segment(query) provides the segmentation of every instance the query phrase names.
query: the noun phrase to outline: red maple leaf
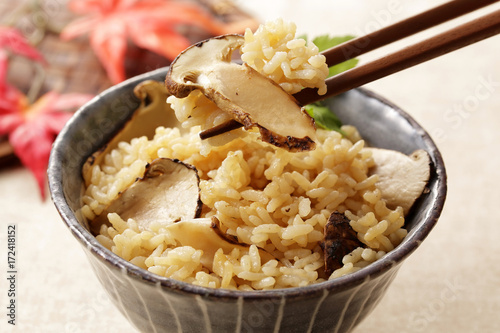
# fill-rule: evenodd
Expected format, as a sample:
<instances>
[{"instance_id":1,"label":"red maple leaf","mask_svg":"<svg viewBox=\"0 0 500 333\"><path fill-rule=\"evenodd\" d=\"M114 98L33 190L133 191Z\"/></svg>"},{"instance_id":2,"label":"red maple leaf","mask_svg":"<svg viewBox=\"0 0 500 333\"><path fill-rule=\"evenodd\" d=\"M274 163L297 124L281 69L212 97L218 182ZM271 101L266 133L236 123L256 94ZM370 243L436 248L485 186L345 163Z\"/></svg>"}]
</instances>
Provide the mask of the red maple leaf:
<instances>
[{"instance_id":1,"label":"red maple leaf","mask_svg":"<svg viewBox=\"0 0 500 333\"><path fill-rule=\"evenodd\" d=\"M40 62L44 62L42 55L37 50L31 46L20 32L14 28L8 27L0 27L0 114L7 110L17 107L22 95L18 90L6 83L8 64L9 53L15 55L15 54L24 56Z\"/></svg>"},{"instance_id":2,"label":"red maple leaf","mask_svg":"<svg viewBox=\"0 0 500 333\"><path fill-rule=\"evenodd\" d=\"M29 44L25 38L19 31L14 28L10 27L0 27L0 51L5 57L5 52L7 51L30 58L36 61L44 62L43 57L38 51Z\"/></svg>"},{"instance_id":3,"label":"red maple leaf","mask_svg":"<svg viewBox=\"0 0 500 333\"><path fill-rule=\"evenodd\" d=\"M129 39L138 46L159 54L171 60L192 43L178 30L179 26L195 26L215 35L219 35L231 32L236 26L222 23L195 4L169 0L74 0L69 3L70 9L74 12L87 15L75 20L65 27L61 34L61 38L68 40L89 33L91 46L114 84L125 80L124 64L127 45Z\"/></svg>"},{"instance_id":4,"label":"red maple leaf","mask_svg":"<svg viewBox=\"0 0 500 333\"><path fill-rule=\"evenodd\" d=\"M0 27L0 136L6 135L15 153L24 165L29 168L37 180L42 198L45 198L46 170L53 141L66 122L73 114L67 110L72 110L89 100L92 96L84 94L67 94L61 95L54 92L47 93L31 105L25 95L7 82L8 58L8 52L25 56L37 61L43 61L43 57L24 38L19 32L11 28Z\"/></svg>"},{"instance_id":5,"label":"red maple leaf","mask_svg":"<svg viewBox=\"0 0 500 333\"><path fill-rule=\"evenodd\" d=\"M23 164L32 172L36 179L43 199L45 198L46 176L46 171L53 141L68 120L72 115L71 111L82 105L93 97L92 96L78 93L60 94L53 92L49 92L41 97L30 106L26 98L23 94L19 93L17 103L8 109L1 109L0 114L0 135L8 135L8 139L15 153Z\"/></svg>"}]
</instances>

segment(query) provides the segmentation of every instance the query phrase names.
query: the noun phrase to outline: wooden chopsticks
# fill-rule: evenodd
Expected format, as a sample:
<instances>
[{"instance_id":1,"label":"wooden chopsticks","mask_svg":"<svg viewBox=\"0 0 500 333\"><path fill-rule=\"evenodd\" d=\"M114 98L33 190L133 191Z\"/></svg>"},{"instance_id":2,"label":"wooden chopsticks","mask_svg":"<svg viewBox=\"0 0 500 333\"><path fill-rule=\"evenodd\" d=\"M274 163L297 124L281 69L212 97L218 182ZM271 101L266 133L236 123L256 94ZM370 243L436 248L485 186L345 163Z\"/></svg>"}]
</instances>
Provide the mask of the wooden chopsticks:
<instances>
[{"instance_id":1,"label":"wooden chopsticks","mask_svg":"<svg viewBox=\"0 0 500 333\"><path fill-rule=\"evenodd\" d=\"M469 13L499 1L497 0L454 0L441 5L396 23L363 36L358 37L324 51L322 53L326 58L326 63L331 66L356 57L381 47L410 36Z\"/></svg>"},{"instance_id":2,"label":"wooden chopsticks","mask_svg":"<svg viewBox=\"0 0 500 333\"><path fill-rule=\"evenodd\" d=\"M318 95L316 89L307 88L293 95L302 106L330 97L334 96L373 81L461 48L500 33L500 9L447 31L373 61L326 79L327 91L326 95ZM454 0L364 36L359 37L327 50L322 53L326 58L327 65L331 66L366 53L437 25L497 2L500 0ZM243 126L237 122L232 120L201 132L199 137L206 139Z\"/></svg>"},{"instance_id":3,"label":"wooden chopsticks","mask_svg":"<svg viewBox=\"0 0 500 333\"><path fill-rule=\"evenodd\" d=\"M301 105L305 105L327 97L331 97L394 73L437 57L500 33L500 10L498 10L435 36L373 61L339 74L326 80L327 88L327 93L322 96L318 95L315 89L305 89L294 95ZM395 41L470 12L499 1L485 1L455 0L385 28L362 38L373 38L368 47L352 51L353 57L366 53L371 50L387 45ZM357 38L324 52L328 65L339 63L340 54L348 54L346 50L352 50L356 43ZM393 32L396 38L390 38ZM438 19L442 15L443 20ZM431 18L427 22L427 17Z\"/></svg>"}]
</instances>

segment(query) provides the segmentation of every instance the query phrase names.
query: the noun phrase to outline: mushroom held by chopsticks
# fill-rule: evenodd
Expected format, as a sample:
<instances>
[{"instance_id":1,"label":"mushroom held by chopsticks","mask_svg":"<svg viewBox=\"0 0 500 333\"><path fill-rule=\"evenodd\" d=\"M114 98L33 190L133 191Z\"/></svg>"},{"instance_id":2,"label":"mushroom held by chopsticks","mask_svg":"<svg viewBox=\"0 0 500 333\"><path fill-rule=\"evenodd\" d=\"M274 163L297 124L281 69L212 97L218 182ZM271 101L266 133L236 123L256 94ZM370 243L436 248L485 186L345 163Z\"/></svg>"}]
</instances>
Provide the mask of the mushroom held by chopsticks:
<instances>
[{"instance_id":1,"label":"mushroom held by chopsticks","mask_svg":"<svg viewBox=\"0 0 500 333\"><path fill-rule=\"evenodd\" d=\"M198 89L209 99L213 101L220 109L226 112L238 123L243 125L247 129L254 127L258 128L263 140L276 146L284 148L290 151L306 151L314 148L315 130L314 120L304 111L294 98L273 81L259 73L246 64L241 65L231 61L233 52L243 44L244 38L238 35L225 35L195 44L184 51L174 60L166 77L166 87L171 94L179 98L187 97L191 91Z\"/></svg>"}]
</instances>

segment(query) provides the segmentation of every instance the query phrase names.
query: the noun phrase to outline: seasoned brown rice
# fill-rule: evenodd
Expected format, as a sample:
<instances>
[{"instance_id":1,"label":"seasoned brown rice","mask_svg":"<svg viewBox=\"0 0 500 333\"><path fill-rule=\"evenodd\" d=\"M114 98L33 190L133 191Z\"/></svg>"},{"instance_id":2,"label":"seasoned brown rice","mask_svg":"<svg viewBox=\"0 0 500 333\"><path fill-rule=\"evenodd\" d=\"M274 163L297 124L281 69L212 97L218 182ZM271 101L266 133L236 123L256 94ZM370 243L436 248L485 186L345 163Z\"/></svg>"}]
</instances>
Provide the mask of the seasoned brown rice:
<instances>
[{"instance_id":1,"label":"seasoned brown rice","mask_svg":"<svg viewBox=\"0 0 500 333\"><path fill-rule=\"evenodd\" d=\"M252 244L246 253L236 249L229 253L216 252L212 272L202 266L200 259L203 251L190 247L177 247L175 240L160 222L153 223L145 230L141 230L133 220L123 221L118 214L108 214L110 227L103 225L97 238L104 246L125 259L156 274L208 287L236 288L241 290L281 288L307 285L325 280L317 273L323 269L323 254L318 242L323 240L323 229L331 212L337 210L346 214L359 238L367 247L355 250L343 259L344 266L333 273L332 278L352 272L378 259L397 245L406 234L402 209L389 210L375 185L377 177L366 175L373 162L368 151L363 149L363 141L352 142L338 133L318 130L318 145L311 153L290 153L257 140L255 132L220 147L214 147L206 157L199 153L201 145L197 128L182 136L178 129L159 127L153 140L138 138L129 143L123 142L105 158L103 163L93 167L89 186L86 190L82 212L90 221L105 208L107 204L144 172L145 165L158 157L176 158L196 166L201 178L201 198L205 206L203 216L216 216L227 233L238 237L240 242ZM257 247L264 248L278 259L261 263ZM343 127L347 132L354 129Z\"/></svg>"}]
</instances>

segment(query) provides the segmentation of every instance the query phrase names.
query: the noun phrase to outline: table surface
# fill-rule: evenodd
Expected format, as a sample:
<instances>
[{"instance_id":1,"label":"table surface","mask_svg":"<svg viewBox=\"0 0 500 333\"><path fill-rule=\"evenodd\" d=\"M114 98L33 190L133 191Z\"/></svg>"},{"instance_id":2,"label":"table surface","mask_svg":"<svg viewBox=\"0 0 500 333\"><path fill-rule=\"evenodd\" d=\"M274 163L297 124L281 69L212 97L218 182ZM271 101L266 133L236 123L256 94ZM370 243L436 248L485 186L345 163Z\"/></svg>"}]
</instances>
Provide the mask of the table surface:
<instances>
[{"instance_id":1,"label":"table surface","mask_svg":"<svg viewBox=\"0 0 500 333\"><path fill-rule=\"evenodd\" d=\"M386 295L371 315L355 329L354 333L411 332L469 332L479 333L500 331L500 267L496 256L500 251L500 221L494 212L500 200L500 191L496 188L500 183L500 161L498 145L500 141L500 68L498 57L500 50L500 35L367 85L372 90L392 101L413 116L434 138L443 155L449 177L447 202L438 224L425 241L403 265ZM51 201L41 202L35 182L26 168L16 167L0 170L0 266L6 272L7 260L6 238L7 224L17 224L17 326L8 325L6 317L6 273L0 279L0 332L135 332L131 326L111 303L94 275L80 246L61 221ZM299 33L313 37L325 33L337 35L350 34L361 35L425 10L443 1L360 0L356 1L283 0L243 2L234 1L262 21L280 17L297 23ZM360 58L364 62L456 24L456 20Z\"/></svg>"}]
</instances>

